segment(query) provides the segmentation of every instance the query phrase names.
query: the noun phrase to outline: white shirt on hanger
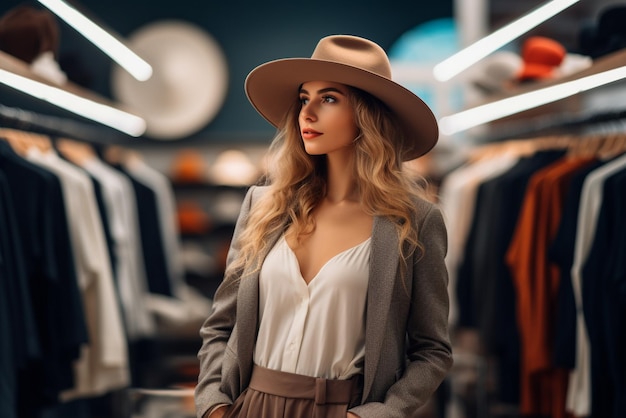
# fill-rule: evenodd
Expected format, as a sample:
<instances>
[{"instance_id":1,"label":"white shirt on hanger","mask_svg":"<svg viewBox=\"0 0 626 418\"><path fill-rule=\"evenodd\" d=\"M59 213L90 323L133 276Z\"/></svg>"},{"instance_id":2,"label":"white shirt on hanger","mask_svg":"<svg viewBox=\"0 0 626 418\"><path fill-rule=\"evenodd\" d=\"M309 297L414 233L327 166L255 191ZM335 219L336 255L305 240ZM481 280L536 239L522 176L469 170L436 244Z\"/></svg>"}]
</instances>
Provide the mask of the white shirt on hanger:
<instances>
[{"instance_id":1,"label":"white shirt on hanger","mask_svg":"<svg viewBox=\"0 0 626 418\"><path fill-rule=\"evenodd\" d=\"M592 246L603 196L603 183L610 176L626 168L626 154L594 170L586 176L582 188L577 223L573 263L571 269L571 277L577 314L576 351L576 365L570 376L566 404L566 409L576 416L587 416L591 414L591 378L590 345L588 333L585 325L582 301L582 269Z\"/></svg>"},{"instance_id":2,"label":"white shirt on hanger","mask_svg":"<svg viewBox=\"0 0 626 418\"><path fill-rule=\"evenodd\" d=\"M154 319L146 306L146 298L148 294L148 288L141 249L136 247L139 243L139 235L133 189L128 179L116 170L97 158L91 158L82 164L83 168L98 180L102 186L104 200L107 210L117 265L117 281L124 314L127 335L130 340L135 340L139 338L153 336L156 328Z\"/></svg>"},{"instance_id":3,"label":"white shirt on hanger","mask_svg":"<svg viewBox=\"0 0 626 418\"><path fill-rule=\"evenodd\" d=\"M35 148L29 148L26 158L57 175L61 183L67 214L71 242L77 268L78 284L81 290L86 321L90 339L88 344L82 347L80 357L74 365L75 379L75 387L62 393L61 398L67 400L83 397L100 395L113 390L127 387L130 382L128 362L127 344L109 261L109 256L92 182L88 175L70 163L60 158L53 150L43 153Z\"/></svg>"}]
</instances>

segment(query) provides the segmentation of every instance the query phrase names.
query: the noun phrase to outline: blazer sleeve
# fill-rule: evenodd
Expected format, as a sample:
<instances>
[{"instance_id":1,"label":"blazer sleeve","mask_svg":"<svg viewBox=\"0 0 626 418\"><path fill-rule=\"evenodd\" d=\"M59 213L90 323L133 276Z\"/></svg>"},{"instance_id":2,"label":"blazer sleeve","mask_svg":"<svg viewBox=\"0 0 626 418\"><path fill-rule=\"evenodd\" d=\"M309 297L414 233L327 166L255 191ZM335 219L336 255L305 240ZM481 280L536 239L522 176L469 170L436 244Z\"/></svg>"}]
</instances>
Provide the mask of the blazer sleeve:
<instances>
[{"instance_id":1,"label":"blazer sleeve","mask_svg":"<svg viewBox=\"0 0 626 418\"><path fill-rule=\"evenodd\" d=\"M449 310L448 276L445 260L447 249L447 234L443 218L439 209L433 205L427 214L421 227L421 241L424 246L423 255L415 254L413 275L412 300L407 329L408 344L407 349L408 365L404 374L412 387L416 388L415 393L419 395L416 400L419 407L425 404L445 378L453 363L448 324ZM390 396L396 394L392 387Z\"/></svg>"},{"instance_id":2,"label":"blazer sleeve","mask_svg":"<svg viewBox=\"0 0 626 418\"><path fill-rule=\"evenodd\" d=\"M449 338L448 323L449 300L447 291L448 277L444 259L447 251L447 234L443 218L440 211L435 205L421 206L425 213L421 222L418 222L420 241L423 246L423 251L416 251L413 257L413 262L410 306L406 324L406 367L397 380L387 391L383 402L371 402L355 407L350 411L364 418L403 418L417 416L417 410L428 401L444 379L453 363L451 346Z\"/></svg>"},{"instance_id":3,"label":"blazer sleeve","mask_svg":"<svg viewBox=\"0 0 626 418\"><path fill-rule=\"evenodd\" d=\"M238 285L239 278L237 274L231 274L224 277L213 298L212 312L200 329L200 335L202 339L202 345L198 353L198 358L200 362L199 376L194 395L197 418L201 417L215 406L221 404L232 404L233 400L229 395L220 390L222 378L221 374L224 357L228 350L227 344L235 326ZM255 186L252 186L248 191L244 200L237 220L226 261L227 271L229 266L236 258L241 245L239 236L247 220L251 205Z\"/></svg>"}]
</instances>

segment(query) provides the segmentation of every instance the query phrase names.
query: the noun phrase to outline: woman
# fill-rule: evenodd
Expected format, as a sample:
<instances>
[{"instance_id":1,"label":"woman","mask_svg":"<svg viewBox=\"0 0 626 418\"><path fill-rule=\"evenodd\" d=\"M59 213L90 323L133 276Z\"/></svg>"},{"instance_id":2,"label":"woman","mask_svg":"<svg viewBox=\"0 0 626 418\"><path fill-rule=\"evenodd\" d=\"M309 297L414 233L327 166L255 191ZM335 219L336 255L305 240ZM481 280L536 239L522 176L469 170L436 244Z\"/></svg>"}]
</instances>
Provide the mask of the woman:
<instances>
[{"instance_id":1,"label":"woman","mask_svg":"<svg viewBox=\"0 0 626 418\"><path fill-rule=\"evenodd\" d=\"M213 311L201 329L200 374L195 396L198 417L298 418L303 417L412 417L440 385L452 363L447 324L447 273L445 268L446 232L439 210L420 196L418 188L402 168L402 162L422 156L436 144L438 129L431 111L418 97L392 81L388 56L377 44L359 37L339 35L322 38L311 57L272 61L254 69L245 81L248 98L259 113L280 130L271 145L266 186L250 188L241 210L230 249L224 281L215 294Z\"/></svg>"}]
</instances>

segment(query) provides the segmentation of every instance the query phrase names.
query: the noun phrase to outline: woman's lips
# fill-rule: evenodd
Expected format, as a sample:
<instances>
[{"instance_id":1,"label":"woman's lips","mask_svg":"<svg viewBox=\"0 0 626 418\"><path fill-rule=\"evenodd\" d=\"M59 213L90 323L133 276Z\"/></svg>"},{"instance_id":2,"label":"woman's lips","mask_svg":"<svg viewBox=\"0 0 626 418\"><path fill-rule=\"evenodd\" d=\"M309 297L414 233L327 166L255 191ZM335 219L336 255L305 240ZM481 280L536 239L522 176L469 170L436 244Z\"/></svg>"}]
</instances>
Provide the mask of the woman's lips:
<instances>
[{"instance_id":1,"label":"woman's lips","mask_svg":"<svg viewBox=\"0 0 626 418\"><path fill-rule=\"evenodd\" d=\"M303 129L301 133L303 139L313 139L321 135L322 135L322 133L311 129Z\"/></svg>"}]
</instances>

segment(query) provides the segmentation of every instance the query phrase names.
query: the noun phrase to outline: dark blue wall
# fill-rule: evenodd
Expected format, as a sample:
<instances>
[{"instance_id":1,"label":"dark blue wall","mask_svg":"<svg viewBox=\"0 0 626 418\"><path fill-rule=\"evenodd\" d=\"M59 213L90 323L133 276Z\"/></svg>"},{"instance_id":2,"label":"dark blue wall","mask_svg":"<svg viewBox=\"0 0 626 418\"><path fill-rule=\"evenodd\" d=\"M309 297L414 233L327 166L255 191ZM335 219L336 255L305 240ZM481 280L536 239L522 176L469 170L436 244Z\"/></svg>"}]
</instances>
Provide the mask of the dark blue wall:
<instances>
[{"instance_id":1,"label":"dark blue wall","mask_svg":"<svg viewBox=\"0 0 626 418\"><path fill-rule=\"evenodd\" d=\"M341 33L358 35L372 39L386 49L404 32L426 21L452 15L452 1L362 0L343 1L339 0L298 1L290 0L260 1L209 0L84 0L75 4L83 7L100 21L124 37L145 24L162 19L182 19L198 25L210 33L221 45L227 57L230 71L229 91L223 107L214 120L202 130L184 141L243 141L266 140L274 131L250 106L243 91L243 82L248 72L258 64L272 59L296 56L309 56L320 38L326 35ZM61 22L61 54L73 55L84 69L89 81L88 87L110 98L109 84L111 67L111 60ZM3 0L0 5L0 14L23 2L10 0ZM4 101L0 96L0 103L7 102L6 95Z\"/></svg>"}]
</instances>

